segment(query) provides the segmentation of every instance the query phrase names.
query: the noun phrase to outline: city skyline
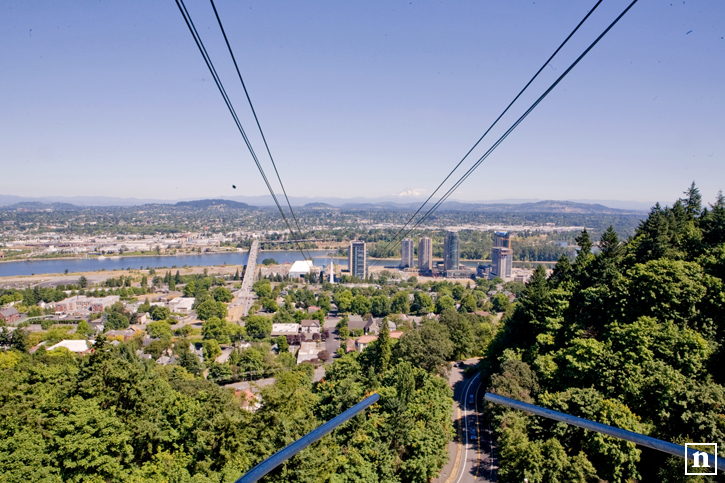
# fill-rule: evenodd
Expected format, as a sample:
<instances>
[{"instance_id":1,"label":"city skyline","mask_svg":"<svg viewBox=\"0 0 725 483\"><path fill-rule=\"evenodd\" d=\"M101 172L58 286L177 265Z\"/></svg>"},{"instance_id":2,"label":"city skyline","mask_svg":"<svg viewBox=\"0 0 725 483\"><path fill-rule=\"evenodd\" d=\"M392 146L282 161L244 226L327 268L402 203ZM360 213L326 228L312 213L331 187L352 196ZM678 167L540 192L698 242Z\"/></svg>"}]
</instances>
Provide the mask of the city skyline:
<instances>
[{"instance_id":1,"label":"city skyline","mask_svg":"<svg viewBox=\"0 0 725 483\"><path fill-rule=\"evenodd\" d=\"M527 3L435 5L424 2L356 5L273 3L217 4L289 195L308 196L324 181L326 196L392 197L401 201L419 200L429 194L592 5ZM151 6L142 2L85 5L79 2L34 4L5 3L0 21L4 41L0 53L5 68L1 128L5 135L0 150L5 165L0 194L27 196L75 195L178 199L265 195L264 187L173 2ZM560 199L609 199L669 202L696 180L706 202L712 202L725 175L722 109L725 103L718 82L725 70L723 4L647 4L639 2L452 198L467 201L513 198ZM625 5L626 1L603 4L546 71L488 141L493 142ZM263 151L208 4L200 1L188 5L260 157ZM490 183L490 173L503 166L516 171L512 184ZM360 166L352 186L345 172Z\"/></svg>"}]
</instances>

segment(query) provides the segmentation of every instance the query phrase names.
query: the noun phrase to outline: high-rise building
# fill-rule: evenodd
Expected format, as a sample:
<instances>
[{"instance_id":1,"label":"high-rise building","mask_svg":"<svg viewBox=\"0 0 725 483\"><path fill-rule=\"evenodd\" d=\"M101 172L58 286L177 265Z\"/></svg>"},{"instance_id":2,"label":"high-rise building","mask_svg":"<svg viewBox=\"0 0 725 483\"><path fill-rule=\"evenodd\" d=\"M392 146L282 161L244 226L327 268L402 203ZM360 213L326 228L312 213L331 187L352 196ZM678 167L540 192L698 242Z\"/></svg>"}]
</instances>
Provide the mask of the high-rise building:
<instances>
[{"instance_id":1,"label":"high-rise building","mask_svg":"<svg viewBox=\"0 0 725 483\"><path fill-rule=\"evenodd\" d=\"M492 256L491 275L507 280L511 278L513 255L513 251L511 248L510 236L508 232L495 232L494 237L494 246L492 250Z\"/></svg>"},{"instance_id":2,"label":"high-rise building","mask_svg":"<svg viewBox=\"0 0 725 483\"><path fill-rule=\"evenodd\" d=\"M511 248L499 247L493 247L492 252L492 256L491 275L497 276L506 281L510 279L512 271L513 251Z\"/></svg>"},{"instance_id":3,"label":"high-rise building","mask_svg":"<svg viewBox=\"0 0 725 483\"><path fill-rule=\"evenodd\" d=\"M494 247L511 248L510 241L510 236L508 232L495 232L494 237Z\"/></svg>"},{"instance_id":4,"label":"high-rise building","mask_svg":"<svg viewBox=\"0 0 725 483\"><path fill-rule=\"evenodd\" d=\"M445 239L444 250L444 270L457 270L459 265L459 244L460 246L459 235L457 232L448 232Z\"/></svg>"},{"instance_id":5,"label":"high-rise building","mask_svg":"<svg viewBox=\"0 0 725 483\"><path fill-rule=\"evenodd\" d=\"M402 239L401 248L402 254L400 268L412 268L414 265L414 241L408 238Z\"/></svg>"},{"instance_id":6,"label":"high-rise building","mask_svg":"<svg viewBox=\"0 0 725 483\"><path fill-rule=\"evenodd\" d=\"M350 275L364 280L367 276L367 260L366 243L363 241L351 241L349 247L348 264Z\"/></svg>"},{"instance_id":7,"label":"high-rise building","mask_svg":"<svg viewBox=\"0 0 725 483\"><path fill-rule=\"evenodd\" d=\"M418 269L421 271L428 272L432 270L432 242L431 238L426 237L422 237L419 241L418 250Z\"/></svg>"}]
</instances>

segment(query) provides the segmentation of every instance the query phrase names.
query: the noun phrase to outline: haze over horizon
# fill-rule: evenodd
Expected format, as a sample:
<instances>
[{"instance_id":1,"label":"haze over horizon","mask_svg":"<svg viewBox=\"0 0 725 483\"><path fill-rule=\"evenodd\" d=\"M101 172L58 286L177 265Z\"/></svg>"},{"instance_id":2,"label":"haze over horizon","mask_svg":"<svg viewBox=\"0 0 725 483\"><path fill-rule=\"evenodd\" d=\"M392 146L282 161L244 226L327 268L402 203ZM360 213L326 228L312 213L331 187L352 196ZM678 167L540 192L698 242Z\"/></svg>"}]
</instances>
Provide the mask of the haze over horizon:
<instances>
[{"instance_id":1,"label":"haze over horizon","mask_svg":"<svg viewBox=\"0 0 725 483\"><path fill-rule=\"evenodd\" d=\"M390 198L409 203L429 194L593 4L513 1L499 4L406 2L353 4L276 2L218 3L219 10L290 197ZM0 156L4 161L0 194L23 196L110 196L176 200L266 195L265 188L174 3L24 3L12 1L3 4L1 17L3 78ZM721 3L638 3L452 197L461 201L514 199L563 200L620 200L673 202L695 179L706 203L713 201L725 175L724 103L720 82L725 72L725 6ZM605 2L506 118L472 160L478 158L629 2ZM271 173L210 7L207 2L188 2L193 17L263 163Z\"/></svg>"}]
</instances>

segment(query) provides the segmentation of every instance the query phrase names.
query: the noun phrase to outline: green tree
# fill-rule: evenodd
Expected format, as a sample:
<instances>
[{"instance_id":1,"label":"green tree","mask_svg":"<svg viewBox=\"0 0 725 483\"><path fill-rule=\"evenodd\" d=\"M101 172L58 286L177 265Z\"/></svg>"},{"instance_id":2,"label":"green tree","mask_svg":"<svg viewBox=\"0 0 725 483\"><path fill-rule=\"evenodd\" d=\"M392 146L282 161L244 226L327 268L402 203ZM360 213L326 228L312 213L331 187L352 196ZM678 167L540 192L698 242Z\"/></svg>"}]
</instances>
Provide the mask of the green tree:
<instances>
[{"instance_id":1,"label":"green tree","mask_svg":"<svg viewBox=\"0 0 725 483\"><path fill-rule=\"evenodd\" d=\"M146 325L146 331L150 337L155 338L165 339L169 339L173 336L173 332L170 325L168 321L164 320L154 321Z\"/></svg>"},{"instance_id":2,"label":"green tree","mask_svg":"<svg viewBox=\"0 0 725 483\"><path fill-rule=\"evenodd\" d=\"M106 322L103 327L107 330L120 330L128 328L130 324L129 318L124 314L119 312L115 312L108 313L107 316Z\"/></svg>"},{"instance_id":3,"label":"green tree","mask_svg":"<svg viewBox=\"0 0 725 483\"><path fill-rule=\"evenodd\" d=\"M436 304L436 313L440 314L446 310L450 310L455 308L455 302L451 296L445 295L437 299Z\"/></svg>"},{"instance_id":4,"label":"green tree","mask_svg":"<svg viewBox=\"0 0 725 483\"><path fill-rule=\"evenodd\" d=\"M421 292L417 292L414 294L414 298L411 310L419 315L425 315L434 312L435 308L431 297L427 293Z\"/></svg>"},{"instance_id":5,"label":"green tree","mask_svg":"<svg viewBox=\"0 0 725 483\"><path fill-rule=\"evenodd\" d=\"M84 276L80 276L77 283L78 287L79 287L82 289L83 289L87 288L88 284L87 278Z\"/></svg>"},{"instance_id":6,"label":"green tree","mask_svg":"<svg viewBox=\"0 0 725 483\"><path fill-rule=\"evenodd\" d=\"M374 317L383 317L387 316L390 312L390 303L388 297L384 295L378 295L371 298L370 311Z\"/></svg>"},{"instance_id":7,"label":"green tree","mask_svg":"<svg viewBox=\"0 0 725 483\"><path fill-rule=\"evenodd\" d=\"M352 293L348 290L344 290L335 294L335 303L338 307L338 311L344 313L350 312L352 307L353 297Z\"/></svg>"},{"instance_id":8,"label":"green tree","mask_svg":"<svg viewBox=\"0 0 725 483\"><path fill-rule=\"evenodd\" d=\"M212 293L212 297L218 302L222 302L227 303L232 301L233 297L232 293L225 287L219 286L214 289Z\"/></svg>"},{"instance_id":9,"label":"green tree","mask_svg":"<svg viewBox=\"0 0 725 483\"><path fill-rule=\"evenodd\" d=\"M215 360L218 357L222 354L222 351L217 340L213 339L203 340L203 348L204 360L207 365L211 365Z\"/></svg>"},{"instance_id":10,"label":"green tree","mask_svg":"<svg viewBox=\"0 0 725 483\"><path fill-rule=\"evenodd\" d=\"M272 320L267 317L259 315L252 315L247 318L245 325L246 331L250 338L261 339L267 338L270 336L272 329Z\"/></svg>"},{"instance_id":11,"label":"green tree","mask_svg":"<svg viewBox=\"0 0 725 483\"><path fill-rule=\"evenodd\" d=\"M163 320L168 320L171 315L170 309L168 307L160 306L152 306L150 312L152 319L156 321Z\"/></svg>"},{"instance_id":12,"label":"green tree","mask_svg":"<svg viewBox=\"0 0 725 483\"><path fill-rule=\"evenodd\" d=\"M274 339L278 347L278 349L279 353L283 353L288 351L289 347L289 344L287 340L286 336L279 336Z\"/></svg>"},{"instance_id":13,"label":"green tree","mask_svg":"<svg viewBox=\"0 0 725 483\"><path fill-rule=\"evenodd\" d=\"M196 289L196 285L194 281L193 280L188 282L185 286L183 290L183 296L189 298L194 297L194 296Z\"/></svg>"},{"instance_id":14,"label":"green tree","mask_svg":"<svg viewBox=\"0 0 725 483\"><path fill-rule=\"evenodd\" d=\"M225 319L228 314L226 304L210 299L203 302L199 305L196 308L197 317L201 320L206 321L213 317L221 319Z\"/></svg>"},{"instance_id":15,"label":"green tree","mask_svg":"<svg viewBox=\"0 0 725 483\"><path fill-rule=\"evenodd\" d=\"M355 313L360 315L364 315L370 313L371 309L371 304L369 299L361 294L354 297L351 304L351 311Z\"/></svg>"},{"instance_id":16,"label":"green tree","mask_svg":"<svg viewBox=\"0 0 725 483\"><path fill-rule=\"evenodd\" d=\"M404 291L400 291L393 295L391 299L391 313L397 313L406 314L410 313L410 309L408 297L408 293Z\"/></svg>"},{"instance_id":17,"label":"green tree","mask_svg":"<svg viewBox=\"0 0 725 483\"><path fill-rule=\"evenodd\" d=\"M203 323L202 328L202 335L205 340L215 340L223 344L230 344L230 334L229 325L225 320L212 316Z\"/></svg>"}]
</instances>

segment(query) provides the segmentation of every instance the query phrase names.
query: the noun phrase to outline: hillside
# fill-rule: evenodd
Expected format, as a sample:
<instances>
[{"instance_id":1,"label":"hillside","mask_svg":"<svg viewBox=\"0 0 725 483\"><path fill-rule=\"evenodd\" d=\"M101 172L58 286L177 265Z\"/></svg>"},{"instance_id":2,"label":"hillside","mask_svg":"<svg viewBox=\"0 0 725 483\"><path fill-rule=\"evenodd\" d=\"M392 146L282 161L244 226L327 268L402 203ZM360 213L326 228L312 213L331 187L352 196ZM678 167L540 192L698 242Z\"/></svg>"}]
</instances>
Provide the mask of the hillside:
<instances>
[{"instance_id":1,"label":"hillside","mask_svg":"<svg viewBox=\"0 0 725 483\"><path fill-rule=\"evenodd\" d=\"M208 209L212 208L217 209L235 209L240 210L249 209L250 205L243 203L234 201L218 199L209 199L205 200L187 201L177 202L174 206L180 207L202 209Z\"/></svg>"}]
</instances>

